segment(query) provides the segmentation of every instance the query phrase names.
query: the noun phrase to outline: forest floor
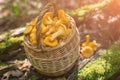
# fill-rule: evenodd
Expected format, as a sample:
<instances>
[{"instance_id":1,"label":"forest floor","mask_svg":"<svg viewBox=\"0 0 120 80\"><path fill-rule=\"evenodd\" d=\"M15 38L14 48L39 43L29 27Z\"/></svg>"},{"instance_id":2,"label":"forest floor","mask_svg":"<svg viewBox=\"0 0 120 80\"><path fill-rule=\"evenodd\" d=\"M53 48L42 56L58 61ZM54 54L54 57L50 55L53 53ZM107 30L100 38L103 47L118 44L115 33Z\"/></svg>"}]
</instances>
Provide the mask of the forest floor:
<instances>
[{"instance_id":1,"label":"forest floor","mask_svg":"<svg viewBox=\"0 0 120 80\"><path fill-rule=\"evenodd\" d=\"M100 50L105 49L109 49L113 43L114 44L115 44L120 42L120 1L118 0L112 0L112 3L111 3L103 8L97 10L97 9L89 13L84 16L84 20L80 21L78 16L73 16L73 17L75 20L80 33L81 43L85 40L85 35L89 34L91 36L91 40L95 40L101 45L99 48ZM13 48L13 46L7 47L4 50L0 49L0 79L3 80L48 80L67 80L64 78L69 78L70 74L73 78L74 71L76 71L78 67L78 64L76 63L75 67L69 72L63 76L61 76L58 78L53 78L51 79L42 75L40 77L40 73L32 67L32 66L26 57L25 52L21 41L19 44L15 44ZM38 0L23 0L25 1L17 0L0 0L0 36L6 32L9 33L11 29L12 30L19 28L25 28L26 23L30 21L34 18L39 14L39 9L51 0L40 1ZM78 0L71 0L71 2L71 3L67 0L65 1L69 3L69 4L66 5L64 1L65 0L60 0L62 1L56 1L59 7L64 9L67 11L73 10L82 6L85 5L96 3L101 1L103 0L90 0L92 1L86 0L81 0L81 2ZM108 80L120 80L120 73L119 71L114 75ZM0 44L3 41L7 41L8 37L4 40L0 37ZM24 34L20 33L22 34L15 36L18 37L19 37ZM69 80L73 80L71 77L70 79L66 79ZM72 3L74 3L75 4L71 4Z\"/></svg>"}]
</instances>

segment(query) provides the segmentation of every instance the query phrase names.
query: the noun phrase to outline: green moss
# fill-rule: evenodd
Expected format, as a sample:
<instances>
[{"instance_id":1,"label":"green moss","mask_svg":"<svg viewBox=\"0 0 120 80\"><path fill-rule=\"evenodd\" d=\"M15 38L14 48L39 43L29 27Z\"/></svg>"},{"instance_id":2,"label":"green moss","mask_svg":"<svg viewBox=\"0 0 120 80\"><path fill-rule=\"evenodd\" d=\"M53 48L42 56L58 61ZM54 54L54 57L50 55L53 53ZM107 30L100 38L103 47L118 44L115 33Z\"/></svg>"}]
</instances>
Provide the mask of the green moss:
<instances>
[{"instance_id":1,"label":"green moss","mask_svg":"<svg viewBox=\"0 0 120 80\"><path fill-rule=\"evenodd\" d=\"M0 62L0 70L8 66L10 65L7 63Z\"/></svg>"},{"instance_id":2,"label":"green moss","mask_svg":"<svg viewBox=\"0 0 120 80\"><path fill-rule=\"evenodd\" d=\"M19 36L21 37L11 37L8 41L12 43L15 43L23 41L23 36Z\"/></svg>"},{"instance_id":3,"label":"green moss","mask_svg":"<svg viewBox=\"0 0 120 80\"><path fill-rule=\"evenodd\" d=\"M120 60L119 62L120 58L120 45L113 45L110 49L106 50L105 50L100 54L103 54L99 57L101 58L99 58L94 61L89 63L83 68L79 71L78 76L83 80L106 80L112 76L112 75L120 69Z\"/></svg>"},{"instance_id":4,"label":"green moss","mask_svg":"<svg viewBox=\"0 0 120 80\"><path fill-rule=\"evenodd\" d=\"M21 37L12 37L0 43L0 52L3 51L7 48L12 46L13 48L13 46L17 47L14 45L20 45L21 44L23 40L23 36L19 36Z\"/></svg>"},{"instance_id":5,"label":"green moss","mask_svg":"<svg viewBox=\"0 0 120 80\"><path fill-rule=\"evenodd\" d=\"M2 60L6 59L12 55L11 52L12 51L16 49L17 49L22 46L21 44L23 41L23 36L19 36L21 37L11 37L8 39L0 43L0 52L1 56L0 54L0 60Z\"/></svg>"},{"instance_id":6,"label":"green moss","mask_svg":"<svg viewBox=\"0 0 120 80\"><path fill-rule=\"evenodd\" d=\"M0 43L0 50L4 50L2 49L6 48L6 44L7 43L4 42Z\"/></svg>"},{"instance_id":7,"label":"green moss","mask_svg":"<svg viewBox=\"0 0 120 80\"><path fill-rule=\"evenodd\" d=\"M0 62L0 66L3 67L4 66L8 66L8 64L6 63Z\"/></svg>"},{"instance_id":8,"label":"green moss","mask_svg":"<svg viewBox=\"0 0 120 80\"><path fill-rule=\"evenodd\" d=\"M38 76L36 75L32 75L30 78L30 80L37 80L38 78Z\"/></svg>"},{"instance_id":9,"label":"green moss","mask_svg":"<svg viewBox=\"0 0 120 80\"><path fill-rule=\"evenodd\" d=\"M75 16L77 16L78 20L82 21L83 20L85 15L88 13L89 13L97 8L97 9L101 9L101 8L106 6L107 4L111 2L112 1L108 2L102 1L104 2L96 3L97 4L86 5L82 7L72 11L69 11L68 14L74 17Z\"/></svg>"}]
</instances>

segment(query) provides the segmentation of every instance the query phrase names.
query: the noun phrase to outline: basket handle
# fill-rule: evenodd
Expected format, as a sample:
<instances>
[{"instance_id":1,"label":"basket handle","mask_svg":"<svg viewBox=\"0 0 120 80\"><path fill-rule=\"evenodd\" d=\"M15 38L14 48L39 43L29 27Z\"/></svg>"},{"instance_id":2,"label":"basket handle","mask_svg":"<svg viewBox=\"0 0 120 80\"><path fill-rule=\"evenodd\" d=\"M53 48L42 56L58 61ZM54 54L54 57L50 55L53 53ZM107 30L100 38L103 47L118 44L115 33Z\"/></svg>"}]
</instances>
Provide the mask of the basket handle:
<instances>
[{"instance_id":1,"label":"basket handle","mask_svg":"<svg viewBox=\"0 0 120 80\"><path fill-rule=\"evenodd\" d=\"M57 11L58 9L55 3L51 2L53 3L49 3L40 11L40 15L38 16L36 30L36 36L37 44L37 48L42 50L43 52L43 47L41 43L41 39L40 38L41 36L40 31L41 33L41 28L40 27L41 21L44 15L47 11L49 11L50 8L54 8L52 9L53 11L53 16L56 16L57 15Z\"/></svg>"}]
</instances>

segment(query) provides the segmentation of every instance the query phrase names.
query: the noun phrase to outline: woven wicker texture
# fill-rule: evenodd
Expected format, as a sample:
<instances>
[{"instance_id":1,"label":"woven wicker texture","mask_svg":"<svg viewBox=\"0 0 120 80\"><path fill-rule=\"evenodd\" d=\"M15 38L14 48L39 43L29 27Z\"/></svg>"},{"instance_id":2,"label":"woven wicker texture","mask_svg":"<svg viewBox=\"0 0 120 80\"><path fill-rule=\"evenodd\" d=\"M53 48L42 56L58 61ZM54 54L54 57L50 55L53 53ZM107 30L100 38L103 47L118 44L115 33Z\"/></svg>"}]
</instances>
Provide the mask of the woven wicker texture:
<instances>
[{"instance_id":1,"label":"woven wicker texture","mask_svg":"<svg viewBox=\"0 0 120 80\"><path fill-rule=\"evenodd\" d=\"M75 22L68 14L67 16L71 21L71 26L72 30L70 34L67 39L63 42L60 42L58 46L52 48L50 47L36 46L38 47L32 46L32 45L29 40L29 37L27 36L25 36L24 41L24 46L26 53L27 56L31 63L32 63L33 67L34 67L42 74L50 76L57 76L67 73L74 65L76 61L79 57L80 42L79 33L77 30L75 23ZM39 37L37 36L39 39L40 37L39 35ZM47 11L46 9L45 13ZM38 30L40 30L39 28ZM40 45L39 43L38 45Z\"/></svg>"}]
</instances>

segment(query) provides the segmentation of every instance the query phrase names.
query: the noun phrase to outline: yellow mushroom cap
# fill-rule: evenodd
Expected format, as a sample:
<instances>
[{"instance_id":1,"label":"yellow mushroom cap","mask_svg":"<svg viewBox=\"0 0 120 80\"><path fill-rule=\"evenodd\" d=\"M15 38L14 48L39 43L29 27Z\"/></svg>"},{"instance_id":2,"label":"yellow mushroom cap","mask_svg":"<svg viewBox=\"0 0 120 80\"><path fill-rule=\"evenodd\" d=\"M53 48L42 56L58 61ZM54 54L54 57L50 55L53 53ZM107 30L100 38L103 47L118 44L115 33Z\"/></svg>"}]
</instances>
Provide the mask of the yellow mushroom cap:
<instances>
[{"instance_id":1,"label":"yellow mushroom cap","mask_svg":"<svg viewBox=\"0 0 120 80\"><path fill-rule=\"evenodd\" d=\"M30 33L32 31L33 27L34 26L27 26L24 32L25 35Z\"/></svg>"},{"instance_id":2,"label":"yellow mushroom cap","mask_svg":"<svg viewBox=\"0 0 120 80\"><path fill-rule=\"evenodd\" d=\"M43 15L42 23L46 25L48 24L52 24L53 22L52 18L53 16L53 12L49 12L45 13L44 17Z\"/></svg>"},{"instance_id":3,"label":"yellow mushroom cap","mask_svg":"<svg viewBox=\"0 0 120 80\"><path fill-rule=\"evenodd\" d=\"M92 47L86 46L82 48L81 53L85 59L86 58L87 58L91 57L94 53L93 49L91 48Z\"/></svg>"},{"instance_id":4,"label":"yellow mushroom cap","mask_svg":"<svg viewBox=\"0 0 120 80\"><path fill-rule=\"evenodd\" d=\"M42 22L41 27L41 33L44 34L49 30L49 26L45 26Z\"/></svg>"},{"instance_id":5,"label":"yellow mushroom cap","mask_svg":"<svg viewBox=\"0 0 120 80\"><path fill-rule=\"evenodd\" d=\"M97 49L98 45L94 39L93 41L88 44L88 46L89 46L95 51Z\"/></svg>"},{"instance_id":6,"label":"yellow mushroom cap","mask_svg":"<svg viewBox=\"0 0 120 80\"><path fill-rule=\"evenodd\" d=\"M29 34L32 30L37 24L37 18L33 20L34 21L29 22L24 32L24 34Z\"/></svg>"},{"instance_id":7,"label":"yellow mushroom cap","mask_svg":"<svg viewBox=\"0 0 120 80\"><path fill-rule=\"evenodd\" d=\"M36 33L31 33L30 36L30 42L35 45L37 44L36 35Z\"/></svg>"},{"instance_id":8,"label":"yellow mushroom cap","mask_svg":"<svg viewBox=\"0 0 120 80\"><path fill-rule=\"evenodd\" d=\"M34 27L31 32L31 33L35 33L36 35L36 27Z\"/></svg>"},{"instance_id":9,"label":"yellow mushroom cap","mask_svg":"<svg viewBox=\"0 0 120 80\"><path fill-rule=\"evenodd\" d=\"M68 19L64 10L58 10L58 17L62 22L63 23L68 27L70 27L71 24L69 19Z\"/></svg>"},{"instance_id":10,"label":"yellow mushroom cap","mask_svg":"<svg viewBox=\"0 0 120 80\"><path fill-rule=\"evenodd\" d=\"M45 35L49 35L57 31L56 30L57 27L53 25L48 25L48 30L45 34Z\"/></svg>"},{"instance_id":11,"label":"yellow mushroom cap","mask_svg":"<svg viewBox=\"0 0 120 80\"><path fill-rule=\"evenodd\" d=\"M27 24L34 27L37 25L37 24L37 18L33 20L29 23Z\"/></svg>"},{"instance_id":12,"label":"yellow mushroom cap","mask_svg":"<svg viewBox=\"0 0 120 80\"><path fill-rule=\"evenodd\" d=\"M65 31L64 27L60 26L59 26L56 32L52 34L50 40L52 41L56 39L61 36L64 36L66 34Z\"/></svg>"},{"instance_id":13,"label":"yellow mushroom cap","mask_svg":"<svg viewBox=\"0 0 120 80\"><path fill-rule=\"evenodd\" d=\"M56 39L53 41L50 40L50 36L47 36L43 41L43 43L45 46L54 47L58 45L58 40Z\"/></svg>"}]
</instances>

